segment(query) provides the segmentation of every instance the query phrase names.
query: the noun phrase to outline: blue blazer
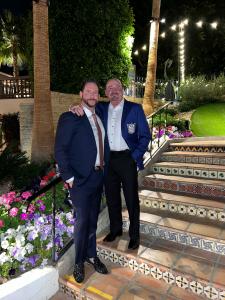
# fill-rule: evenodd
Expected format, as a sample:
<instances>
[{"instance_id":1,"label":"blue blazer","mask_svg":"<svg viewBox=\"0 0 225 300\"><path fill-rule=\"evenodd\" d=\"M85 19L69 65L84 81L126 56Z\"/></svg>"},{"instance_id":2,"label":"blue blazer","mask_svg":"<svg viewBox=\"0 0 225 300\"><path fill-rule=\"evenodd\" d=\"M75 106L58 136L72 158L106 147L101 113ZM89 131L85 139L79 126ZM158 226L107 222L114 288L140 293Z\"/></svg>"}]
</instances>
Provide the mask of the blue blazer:
<instances>
[{"instance_id":1,"label":"blue blazer","mask_svg":"<svg viewBox=\"0 0 225 300\"><path fill-rule=\"evenodd\" d=\"M59 119L56 133L55 144L55 159L58 164L60 173L64 181L65 181L74 176L74 180L76 185L82 185L86 180L89 176L95 165L96 158L97 154L97 149L95 140L92 128L86 115L79 117L71 112L66 112L61 115ZM104 158L107 163L109 155L109 150L107 134L105 134L104 153Z\"/></svg>"},{"instance_id":2,"label":"blue blazer","mask_svg":"<svg viewBox=\"0 0 225 300\"><path fill-rule=\"evenodd\" d=\"M143 161L143 154L147 151L149 143L151 138L149 126L146 119L142 106L138 104L124 100L124 104L121 123L121 128L122 136L126 142L131 152L133 158L136 162L139 169L141 170L144 168ZM106 132L107 132L108 114L109 102L99 102L96 107L96 111L100 117L103 123Z\"/></svg>"}]
</instances>

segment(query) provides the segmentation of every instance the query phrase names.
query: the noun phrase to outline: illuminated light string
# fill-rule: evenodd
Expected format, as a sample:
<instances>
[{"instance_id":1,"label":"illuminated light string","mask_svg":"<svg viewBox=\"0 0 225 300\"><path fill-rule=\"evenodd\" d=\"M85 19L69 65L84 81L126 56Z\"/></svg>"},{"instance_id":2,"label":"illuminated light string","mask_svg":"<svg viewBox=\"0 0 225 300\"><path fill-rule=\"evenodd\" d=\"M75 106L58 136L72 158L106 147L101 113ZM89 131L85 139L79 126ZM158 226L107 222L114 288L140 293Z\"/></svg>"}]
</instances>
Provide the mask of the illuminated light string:
<instances>
[{"instance_id":1,"label":"illuminated light string","mask_svg":"<svg viewBox=\"0 0 225 300\"><path fill-rule=\"evenodd\" d=\"M185 28L189 23L189 21L190 20L186 19L181 22L177 24L174 24L169 28L173 31L178 31L178 52L179 70L179 78L182 83L185 79ZM210 23L211 28L213 29L217 29L219 23L215 21ZM195 23L198 28L202 28L204 23L201 19L199 21ZM161 39L166 37L166 32L162 32L160 35ZM139 55L139 50L136 50L132 53L136 56ZM164 18L159 20L160 23L166 23L166 19ZM145 51L146 51L148 46L144 45L140 48ZM153 19L150 21L151 23L154 21L159 21L154 19Z\"/></svg>"}]
</instances>

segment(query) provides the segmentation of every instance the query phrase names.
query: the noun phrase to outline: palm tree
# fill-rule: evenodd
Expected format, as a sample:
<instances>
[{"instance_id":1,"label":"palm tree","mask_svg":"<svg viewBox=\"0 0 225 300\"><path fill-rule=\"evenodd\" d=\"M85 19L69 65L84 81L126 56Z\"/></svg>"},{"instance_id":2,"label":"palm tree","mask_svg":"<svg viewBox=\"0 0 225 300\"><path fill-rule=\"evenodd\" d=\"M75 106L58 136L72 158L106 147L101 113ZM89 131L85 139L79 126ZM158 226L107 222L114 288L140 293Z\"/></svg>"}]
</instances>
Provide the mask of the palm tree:
<instances>
[{"instance_id":1,"label":"palm tree","mask_svg":"<svg viewBox=\"0 0 225 300\"><path fill-rule=\"evenodd\" d=\"M33 3L33 41L34 63L34 112L32 138L31 157L33 161L41 161L48 160L52 157L53 153L54 138L53 121L50 88L50 78L49 55L49 47L48 24L48 0L35 0Z\"/></svg>"},{"instance_id":2,"label":"palm tree","mask_svg":"<svg viewBox=\"0 0 225 300\"><path fill-rule=\"evenodd\" d=\"M147 73L145 85L145 90L143 103L143 107L146 115L147 115L151 114L154 110L154 100L155 86L156 76L157 58L158 38L159 30L159 26L160 10L161 0L153 0L152 9L152 19L150 33L149 53L148 60Z\"/></svg>"},{"instance_id":3,"label":"palm tree","mask_svg":"<svg viewBox=\"0 0 225 300\"><path fill-rule=\"evenodd\" d=\"M0 19L1 34L0 45L0 64L5 64L11 66L13 66L13 75L14 77L18 77L19 73L19 66L20 66L26 61L23 49L19 39L18 28L15 17L14 16L9 10L4 10L3 15Z\"/></svg>"}]
</instances>

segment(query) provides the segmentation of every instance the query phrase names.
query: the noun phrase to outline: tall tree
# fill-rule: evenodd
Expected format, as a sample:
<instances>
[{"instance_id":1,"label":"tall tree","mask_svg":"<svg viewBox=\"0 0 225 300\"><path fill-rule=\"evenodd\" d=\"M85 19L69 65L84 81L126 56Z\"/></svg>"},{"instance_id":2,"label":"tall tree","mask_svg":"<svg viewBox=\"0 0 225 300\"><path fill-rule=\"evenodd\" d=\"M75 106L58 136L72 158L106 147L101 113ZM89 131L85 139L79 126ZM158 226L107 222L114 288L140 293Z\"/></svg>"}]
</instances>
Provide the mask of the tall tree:
<instances>
[{"instance_id":1,"label":"tall tree","mask_svg":"<svg viewBox=\"0 0 225 300\"><path fill-rule=\"evenodd\" d=\"M156 78L157 58L158 38L159 32L159 28L160 8L161 0L153 0L152 9L152 19L150 32L149 53L148 60L147 73L145 85L145 90L143 102L143 107L146 115L148 115L152 113L154 109L154 100L155 84Z\"/></svg>"},{"instance_id":2,"label":"tall tree","mask_svg":"<svg viewBox=\"0 0 225 300\"><path fill-rule=\"evenodd\" d=\"M24 53L24 51L20 40L19 33L19 24L17 20L13 14L9 10L5 10L2 15L0 19L1 34L0 45L0 64L5 64L11 66L13 66L13 75L14 77L18 77L19 73L19 66L21 66L26 60Z\"/></svg>"},{"instance_id":3,"label":"tall tree","mask_svg":"<svg viewBox=\"0 0 225 300\"><path fill-rule=\"evenodd\" d=\"M32 150L31 157L33 161L41 161L50 159L53 154L54 137L53 122L51 101L50 88L49 44L48 27L48 0L35 0L33 3L33 41L34 63L34 113L32 137Z\"/></svg>"},{"instance_id":4,"label":"tall tree","mask_svg":"<svg viewBox=\"0 0 225 300\"><path fill-rule=\"evenodd\" d=\"M131 64L131 47L128 43L129 38L133 32L133 24L134 20L132 10L129 5L129 0L113 0L109 1L99 0L71 0L65 1L51 0L50 15L50 40L52 85L52 89L65 92L78 92L82 81L86 78L96 78L100 83L103 86L108 78L117 77L126 83L128 71Z\"/></svg>"}]
</instances>

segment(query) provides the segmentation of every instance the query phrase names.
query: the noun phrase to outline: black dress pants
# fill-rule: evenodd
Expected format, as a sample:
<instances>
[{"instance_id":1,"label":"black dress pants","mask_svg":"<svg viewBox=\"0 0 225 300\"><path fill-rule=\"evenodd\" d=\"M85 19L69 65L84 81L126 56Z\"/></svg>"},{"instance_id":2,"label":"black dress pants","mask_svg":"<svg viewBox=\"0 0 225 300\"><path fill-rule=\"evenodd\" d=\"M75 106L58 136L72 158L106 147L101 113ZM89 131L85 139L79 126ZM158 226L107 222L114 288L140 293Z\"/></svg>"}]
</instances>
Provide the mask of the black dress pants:
<instances>
[{"instance_id":1,"label":"black dress pants","mask_svg":"<svg viewBox=\"0 0 225 300\"><path fill-rule=\"evenodd\" d=\"M110 232L113 234L117 234L122 228L122 214L121 191L121 183L129 216L130 224L129 231L129 235L131 239L139 239L139 225L140 207L139 202L138 191L137 168L136 163L133 159L129 150L123 151L111 151L110 153L109 166L108 171L106 176L105 187L106 198L108 207L110 223Z\"/></svg>"}]
</instances>

